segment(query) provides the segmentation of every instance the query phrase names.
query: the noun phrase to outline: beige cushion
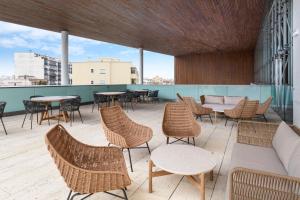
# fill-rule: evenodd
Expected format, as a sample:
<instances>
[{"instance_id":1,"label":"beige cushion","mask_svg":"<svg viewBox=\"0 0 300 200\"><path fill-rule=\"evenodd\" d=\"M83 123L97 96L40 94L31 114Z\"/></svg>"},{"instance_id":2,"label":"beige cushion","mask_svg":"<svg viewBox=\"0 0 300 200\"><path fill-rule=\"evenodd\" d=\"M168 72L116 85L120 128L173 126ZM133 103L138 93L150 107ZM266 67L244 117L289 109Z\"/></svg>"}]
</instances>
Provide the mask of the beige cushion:
<instances>
[{"instance_id":1,"label":"beige cushion","mask_svg":"<svg viewBox=\"0 0 300 200\"><path fill-rule=\"evenodd\" d=\"M288 175L291 176L300 178L300 144L298 144L291 157L289 162L288 171Z\"/></svg>"},{"instance_id":2,"label":"beige cushion","mask_svg":"<svg viewBox=\"0 0 300 200\"><path fill-rule=\"evenodd\" d=\"M222 96L218 96L206 95L205 98L205 104L224 104L224 97Z\"/></svg>"},{"instance_id":3,"label":"beige cushion","mask_svg":"<svg viewBox=\"0 0 300 200\"><path fill-rule=\"evenodd\" d=\"M251 169L256 170L260 170L268 172L270 172L282 175L287 175L287 172L284 167L273 148L269 148L251 145L242 144L238 143L235 143L233 149L230 167L231 170L236 167L242 167Z\"/></svg>"},{"instance_id":4,"label":"beige cushion","mask_svg":"<svg viewBox=\"0 0 300 200\"><path fill-rule=\"evenodd\" d=\"M283 164L286 170L288 170L288 167L289 161L298 144L300 144L300 138L285 122L281 122L275 134L273 139L272 144L279 158Z\"/></svg>"},{"instance_id":5,"label":"beige cushion","mask_svg":"<svg viewBox=\"0 0 300 200\"><path fill-rule=\"evenodd\" d=\"M224 104L234 105L238 104L241 100L245 99L245 97L237 96L224 96Z\"/></svg>"}]
</instances>

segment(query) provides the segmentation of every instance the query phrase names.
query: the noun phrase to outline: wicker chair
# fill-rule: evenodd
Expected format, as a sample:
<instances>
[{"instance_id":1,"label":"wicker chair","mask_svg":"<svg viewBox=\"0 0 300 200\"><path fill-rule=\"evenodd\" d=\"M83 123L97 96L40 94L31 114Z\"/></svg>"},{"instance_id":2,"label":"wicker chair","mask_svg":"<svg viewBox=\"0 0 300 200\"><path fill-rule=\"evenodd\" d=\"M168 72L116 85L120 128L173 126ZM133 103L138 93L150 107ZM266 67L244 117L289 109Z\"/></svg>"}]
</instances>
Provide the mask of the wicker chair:
<instances>
[{"instance_id":1,"label":"wicker chair","mask_svg":"<svg viewBox=\"0 0 300 200\"><path fill-rule=\"evenodd\" d=\"M114 106L110 107L100 108L101 121L106 137L109 143L109 145L112 144L122 148L123 149L127 149L128 151L129 158L131 170L133 172L132 160L131 159L130 149L137 148L147 148L150 155L151 152L148 143L152 139L153 132L151 128L138 124L132 121L124 112L120 106ZM144 144L146 144L146 147L139 147Z\"/></svg>"},{"instance_id":2,"label":"wicker chair","mask_svg":"<svg viewBox=\"0 0 300 200\"><path fill-rule=\"evenodd\" d=\"M7 132L4 124L2 119L4 111L6 104L6 102L0 102L0 119L4 130L6 135L7 135Z\"/></svg>"},{"instance_id":3,"label":"wicker chair","mask_svg":"<svg viewBox=\"0 0 300 200\"><path fill-rule=\"evenodd\" d=\"M251 119L255 118L257 110L259 103L259 101L257 100L246 100L241 114L240 119L245 120L253 120Z\"/></svg>"},{"instance_id":4,"label":"wicker chair","mask_svg":"<svg viewBox=\"0 0 300 200\"><path fill-rule=\"evenodd\" d=\"M195 115L196 119L200 118L202 122L202 116L208 116L211 122L212 125L213 123L210 115L213 111L212 108L208 108L204 107L200 104L199 104L195 101L193 97L181 97L183 98L183 102L186 103L191 110L194 115Z\"/></svg>"},{"instance_id":5,"label":"wicker chair","mask_svg":"<svg viewBox=\"0 0 300 200\"><path fill-rule=\"evenodd\" d=\"M127 199L125 188L132 183L129 178L122 152L119 148L113 147L99 147L87 145L80 142L75 139L60 125L57 125L49 131L46 135L45 140L48 149L60 173L70 190L67 200L70 200L79 195L86 195L82 200L96 192L104 192L116 196L123 199ZM113 194L106 191L116 190L120 189L123 191L124 197Z\"/></svg>"},{"instance_id":6,"label":"wicker chair","mask_svg":"<svg viewBox=\"0 0 300 200\"><path fill-rule=\"evenodd\" d=\"M240 118L244 107L245 101L246 100L242 100L232 109L226 109L224 110L224 114L226 118L225 127L227 124L228 120L236 121L237 122Z\"/></svg>"},{"instance_id":7,"label":"wicker chair","mask_svg":"<svg viewBox=\"0 0 300 200\"><path fill-rule=\"evenodd\" d=\"M258 106L258 108L256 112L257 117L263 117L267 123L267 121L268 121L265 115L265 114L270 106L272 102L272 97L269 97L264 103Z\"/></svg>"},{"instance_id":8,"label":"wicker chair","mask_svg":"<svg viewBox=\"0 0 300 200\"><path fill-rule=\"evenodd\" d=\"M245 168L236 167L232 170L229 175L229 200L251 199L272 200L279 200L283 199L288 200L300 200L300 179L295 177L286 176L268 172ZM272 147L272 139L275 134L279 124L273 123L269 123L249 121L241 121L238 125L237 143L259 146L264 147ZM300 135L300 130L296 127L292 127L297 134Z\"/></svg>"},{"instance_id":9,"label":"wicker chair","mask_svg":"<svg viewBox=\"0 0 300 200\"><path fill-rule=\"evenodd\" d=\"M169 144L169 141L170 136L171 137L176 139L176 140L170 143L171 144L175 142L180 141L186 142L183 138L187 138L187 142L188 144L189 142L189 138L192 138L194 146L195 146L195 137L199 136L201 132L201 128L193 116L192 112L191 111L186 104L182 103L167 103L165 107L162 127L163 131L167 138L167 144Z\"/></svg>"}]
</instances>

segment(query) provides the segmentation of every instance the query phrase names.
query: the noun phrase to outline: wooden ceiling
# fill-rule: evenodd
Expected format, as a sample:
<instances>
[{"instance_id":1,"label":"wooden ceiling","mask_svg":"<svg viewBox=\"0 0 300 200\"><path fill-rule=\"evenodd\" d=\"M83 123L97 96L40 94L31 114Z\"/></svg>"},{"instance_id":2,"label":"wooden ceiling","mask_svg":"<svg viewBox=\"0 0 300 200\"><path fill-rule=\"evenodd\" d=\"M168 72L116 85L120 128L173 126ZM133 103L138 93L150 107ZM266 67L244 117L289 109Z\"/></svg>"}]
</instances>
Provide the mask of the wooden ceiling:
<instances>
[{"instance_id":1,"label":"wooden ceiling","mask_svg":"<svg viewBox=\"0 0 300 200\"><path fill-rule=\"evenodd\" d=\"M256 42L263 15L265 0L50 0L0 0L0 20L44 29L59 32L63 30L67 30L73 35L139 48L142 47L146 50L177 56L192 53L210 52L219 51L233 51L254 49Z\"/></svg>"}]
</instances>

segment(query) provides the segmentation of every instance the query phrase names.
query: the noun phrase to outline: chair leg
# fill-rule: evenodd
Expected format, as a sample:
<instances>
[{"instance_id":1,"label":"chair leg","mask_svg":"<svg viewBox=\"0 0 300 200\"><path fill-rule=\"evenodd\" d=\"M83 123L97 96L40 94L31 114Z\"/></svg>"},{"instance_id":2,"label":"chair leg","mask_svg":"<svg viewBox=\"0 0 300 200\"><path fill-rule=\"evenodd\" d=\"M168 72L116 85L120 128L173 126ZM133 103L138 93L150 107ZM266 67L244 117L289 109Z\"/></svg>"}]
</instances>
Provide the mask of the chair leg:
<instances>
[{"instance_id":1,"label":"chair leg","mask_svg":"<svg viewBox=\"0 0 300 200\"><path fill-rule=\"evenodd\" d=\"M33 114L32 112L30 116L31 124L31 130L32 128L32 124L33 118Z\"/></svg>"},{"instance_id":2,"label":"chair leg","mask_svg":"<svg viewBox=\"0 0 300 200\"><path fill-rule=\"evenodd\" d=\"M27 111L24 117L23 122L21 127L23 128L27 115Z\"/></svg>"},{"instance_id":3,"label":"chair leg","mask_svg":"<svg viewBox=\"0 0 300 200\"><path fill-rule=\"evenodd\" d=\"M0 119L4 129L6 136L7 134L7 132L5 126L3 122L2 117Z\"/></svg>"},{"instance_id":4,"label":"chair leg","mask_svg":"<svg viewBox=\"0 0 300 200\"><path fill-rule=\"evenodd\" d=\"M83 123L83 120L79 109L78 111L79 115L82 123Z\"/></svg>"},{"instance_id":5,"label":"chair leg","mask_svg":"<svg viewBox=\"0 0 300 200\"><path fill-rule=\"evenodd\" d=\"M92 113L93 111L95 106L95 102L92 107Z\"/></svg>"},{"instance_id":6,"label":"chair leg","mask_svg":"<svg viewBox=\"0 0 300 200\"><path fill-rule=\"evenodd\" d=\"M60 124L60 119L61 111L59 109L58 120L58 124Z\"/></svg>"},{"instance_id":7,"label":"chair leg","mask_svg":"<svg viewBox=\"0 0 300 200\"><path fill-rule=\"evenodd\" d=\"M169 144L169 137L167 137L167 140L166 144Z\"/></svg>"},{"instance_id":8,"label":"chair leg","mask_svg":"<svg viewBox=\"0 0 300 200\"><path fill-rule=\"evenodd\" d=\"M47 113L48 123L49 127L50 125L49 112L47 109Z\"/></svg>"},{"instance_id":9,"label":"chair leg","mask_svg":"<svg viewBox=\"0 0 300 200\"><path fill-rule=\"evenodd\" d=\"M124 195L124 199L127 200L128 200L128 199L125 189L122 189Z\"/></svg>"},{"instance_id":10,"label":"chair leg","mask_svg":"<svg viewBox=\"0 0 300 200\"><path fill-rule=\"evenodd\" d=\"M108 148L111 144L112 143L108 143Z\"/></svg>"},{"instance_id":11,"label":"chair leg","mask_svg":"<svg viewBox=\"0 0 300 200\"><path fill-rule=\"evenodd\" d=\"M211 123L212 125L213 123L213 122L211 118L210 114L207 116L209 116Z\"/></svg>"},{"instance_id":12,"label":"chair leg","mask_svg":"<svg viewBox=\"0 0 300 200\"><path fill-rule=\"evenodd\" d=\"M225 127L226 125L227 127L228 118L226 117Z\"/></svg>"},{"instance_id":13,"label":"chair leg","mask_svg":"<svg viewBox=\"0 0 300 200\"><path fill-rule=\"evenodd\" d=\"M200 121L202 121L202 116L200 114L199 118L200 116Z\"/></svg>"},{"instance_id":14,"label":"chair leg","mask_svg":"<svg viewBox=\"0 0 300 200\"><path fill-rule=\"evenodd\" d=\"M72 112L70 112L70 126L72 126L72 120L73 122L72 117Z\"/></svg>"},{"instance_id":15,"label":"chair leg","mask_svg":"<svg viewBox=\"0 0 300 200\"><path fill-rule=\"evenodd\" d=\"M187 138L188 144L190 144L189 137Z\"/></svg>"},{"instance_id":16,"label":"chair leg","mask_svg":"<svg viewBox=\"0 0 300 200\"><path fill-rule=\"evenodd\" d=\"M193 144L195 147L195 138L193 136Z\"/></svg>"},{"instance_id":17,"label":"chair leg","mask_svg":"<svg viewBox=\"0 0 300 200\"><path fill-rule=\"evenodd\" d=\"M71 200L70 199L72 193L72 190L71 189L68 195L67 200Z\"/></svg>"},{"instance_id":18,"label":"chair leg","mask_svg":"<svg viewBox=\"0 0 300 200\"><path fill-rule=\"evenodd\" d=\"M266 117L264 113L263 116L263 117L266 122L268 122L268 121Z\"/></svg>"},{"instance_id":19,"label":"chair leg","mask_svg":"<svg viewBox=\"0 0 300 200\"><path fill-rule=\"evenodd\" d=\"M151 155L151 153L148 142L146 142L147 148L150 155Z\"/></svg>"},{"instance_id":20,"label":"chair leg","mask_svg":"<svg viewBox=\"0 0 300 200\"><path fill-rule=\"evenodd\" d=\"M128 147L127 151L128 149L129 160L130 162L131 172L133 172L132 162L131 158L130 149Z\"/></svg>"}]
</instances>

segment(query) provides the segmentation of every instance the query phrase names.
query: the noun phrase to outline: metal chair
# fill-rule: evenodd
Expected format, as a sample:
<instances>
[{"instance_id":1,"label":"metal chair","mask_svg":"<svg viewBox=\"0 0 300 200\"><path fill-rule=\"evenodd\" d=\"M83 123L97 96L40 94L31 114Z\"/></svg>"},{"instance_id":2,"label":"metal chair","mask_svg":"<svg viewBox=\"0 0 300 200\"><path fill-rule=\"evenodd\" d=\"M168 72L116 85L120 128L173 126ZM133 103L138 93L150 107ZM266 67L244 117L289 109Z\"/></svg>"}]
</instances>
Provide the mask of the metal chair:
<instances>
[{"instance_id":1,"label":"metal chair","mask_svg":"<svg viewBox=\"0 0 300 200\"><path fill-rule=\"evenodd\" d=\"M83 122L83 120L80 111L81 97L77 98L66 100L62 102L61 102L59 110L59 116L64 112L70 113L70 124L72 127L72 120L74 123L74 113L77 111L80 117L82 124ZM60 117L58 117L58 125L60 122Z\"/></svg>"},{"instance_id":2,"label":"metal chair","mask_svg":"<svg viewBox=\"0 0 300 200\"><path fill-rule=\"evenodd\" d=\"M99 94L94 93L93 95L94 99L94 102L92 108L92 113L96 104L97 106L98 111L99 111L100 105L101 104L107 103L105 104L107 105L109 101L108 100L107 96Z\"/></svg>"},{"instance_id":3,"label":"metal chair","mask_svg":"<svg viewBox=\"0 0 300 200\"><path fill-rule=\"evenodd\" d=\"M7 132L4 124L3 121L2 116L3 118L4 111L6 104L6 102L0 102L0 119L3 126L3 128L5 132L6 136L7 134Z\"/></svg>"},{"instance_id":4,"label":"metal chair","mask_svg":"<svg viewBox=\"0 0 300 200\"><path fill-rule=\"evenodd\" d=\"M43 107L45 107L45 109L49 109L51 113L52 116L52 112L53 108L50 102L48 105L47 105L40 103L36 103L36 106ZM39 95L32 95L34 96L30 96L30 100L32 100L32 98L43 97L45 96ZM38 114L37 112L37 116L38 118Z\"/></svg>"},{"instance_id":5,"label":"metal chair","mask_svg":"<svg viewBox=\"0 0 300 200\"><path fill-rule=\"evenodd\" d=\"M21 127L23 128L27 115L28 114L30 114L31 126L31 130L32 128L33 115L36 113L37 113L37 117L39 112L48 112L48 110L44 107L37 106L37 103L29 100L23 100L23 103L25 108L25 112L26 112L24 117L23 122ZM50 122L48 118L48 123L50 126ZM38 122L38 116L37 118L37 124Z\"/></svg>"},{"instance_id":6,"label":"metal chair","mask_svg":"<svg viewBox=\"0 0 300 200\"><path fill-rule=\"evenodd\" d=\"M159 90L155 90L153 91L149 91L148 96L149 101L153 102L151 103L155 102L159 102L159 97L158 96Z\"/></svg>"}]
</instances>

